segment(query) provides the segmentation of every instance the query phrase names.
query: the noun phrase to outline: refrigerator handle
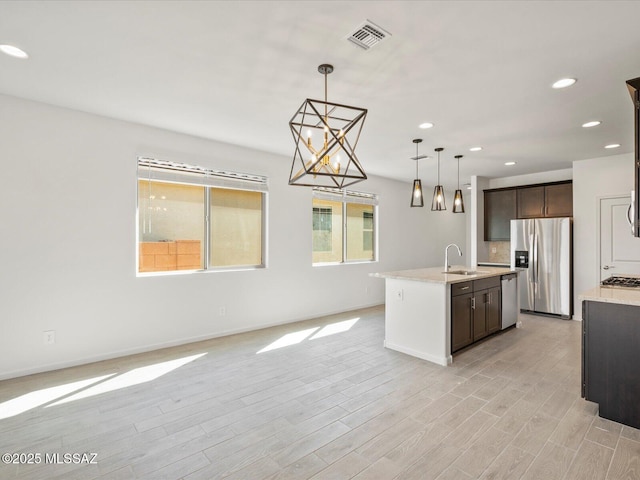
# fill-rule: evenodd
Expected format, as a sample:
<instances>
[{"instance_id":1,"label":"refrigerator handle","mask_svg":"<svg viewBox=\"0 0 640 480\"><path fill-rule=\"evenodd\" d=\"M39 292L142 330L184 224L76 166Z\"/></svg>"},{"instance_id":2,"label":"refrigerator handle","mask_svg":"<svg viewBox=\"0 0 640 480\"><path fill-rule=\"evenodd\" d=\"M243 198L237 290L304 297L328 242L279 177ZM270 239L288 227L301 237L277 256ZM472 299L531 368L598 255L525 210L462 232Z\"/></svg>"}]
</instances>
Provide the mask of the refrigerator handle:
<instances>
[{"instance_id":1,"label":"refrigerator handle","mask_svg":"<svg viewBox=\"0 0 640 480\"><path fill-rule=\"evenodd\" d=\"M537 252L536 248L537 248L535 240L535 235L531 234L529 237L529 244L532 249L532 255L530 259L529 267L531 282L535 284L536 280L536 274Z\"/></svg>"},{"instance_id":2,"label":"refrigerator handle","mask_svg":"<svg viewBox=\"0 0 640 480\"><path fill-rule=\"evenodd\" d=\"M533 264L534 271L534 281L537 285L538 281L539 272L538 257L538 235L534 233L534 249L533 247L534 255L534 261L533 259L534 265Z\"/></svg>"}]
</instances>

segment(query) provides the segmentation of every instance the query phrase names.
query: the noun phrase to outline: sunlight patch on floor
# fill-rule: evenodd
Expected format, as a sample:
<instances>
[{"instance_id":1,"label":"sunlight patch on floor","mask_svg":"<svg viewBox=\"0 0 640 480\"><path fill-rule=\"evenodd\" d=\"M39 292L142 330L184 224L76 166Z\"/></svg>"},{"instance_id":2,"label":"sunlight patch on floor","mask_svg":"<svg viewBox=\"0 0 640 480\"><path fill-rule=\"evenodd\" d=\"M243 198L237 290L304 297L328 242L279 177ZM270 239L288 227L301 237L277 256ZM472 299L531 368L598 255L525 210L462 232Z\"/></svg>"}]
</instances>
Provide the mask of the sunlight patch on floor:
<instances>
[{"instance_id":1,"label":"sunlight patch on floor","mask_svg":"<svg viewBox=\"0 0 640 480\"><path fill-rule=\"evenodd\" d=\"M322 328L316 327L286 334L257 352L256 353L258 354L297 344L302 342L307 339L312 340L336 334L345 332L352 328L361 317L357 317L351 319L326 325Z\"/></svg>"},{"instance_id":2,"label":"sunlight patch on floor","mask_svg":"<svg viewBox=\"0 0 640 480\"><path fill-rule=\"evenodd\" d=\"M287 334L286 334L262 349L256 353L258 354L288 346L297 344L301 342L311 335L321 327L315 327L313 328L304 330Z\"/></svg>"},{"instance_id":3,"label":"sunlight patch on floor","mask_svg":"<svg viewBox=\"0 0 640 480\"><path fill-rule=\"evenodd\" d=\"M334 323L324 326L320 331L313 335L310 339L311 340L335 334L340 333L347 331L352 328L355 323L360 319L357 317L352 319Z\"/></svg>"},{"instance_id":4,"label":"sunlight patch on floor","mask_svg":"<svg viewBox=\"0 0 640 480\"><path fill-rule=\"evenodd\" d=\"M99 384L60 400L47 406L48 407L62 404L81 399L132 386L152 381L180 367L205 355L205 353L195 355L186 357L134 369L105 381Z\"/></svg>"},{"instance_id":5,"label":"sunlight patch on floor","mask_svg":"<svg viewBox=\"0 0 640 480\"><path fill-rule=\"evenodd\" d=\"M28 393L7 401L0 403L0 419L9 418L50 402L66 395L112 376L116 374L111 374L69 383Z\"/></svg>"}]
</instances>

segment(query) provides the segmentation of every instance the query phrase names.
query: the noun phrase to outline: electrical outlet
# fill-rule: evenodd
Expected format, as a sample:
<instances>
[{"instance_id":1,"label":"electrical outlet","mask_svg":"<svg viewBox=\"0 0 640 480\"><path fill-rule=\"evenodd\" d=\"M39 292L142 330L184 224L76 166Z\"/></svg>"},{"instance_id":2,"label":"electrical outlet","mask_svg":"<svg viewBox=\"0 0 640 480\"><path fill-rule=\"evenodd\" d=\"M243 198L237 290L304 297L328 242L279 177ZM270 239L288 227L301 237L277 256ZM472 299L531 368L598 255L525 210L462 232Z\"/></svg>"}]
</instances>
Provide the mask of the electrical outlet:
<instances>
[{"instance_id":1,"label":"electrical outlet","mask_svg":"<svg viewBox=\"0 0 640 480\"><path fill-rule=\"evenodd\" d=\"M491 248L492 253L496 253L497 252L497 248L496 247L492 247L492 250Z\"/></svg>"},{"instance_id":2,"label":"electrical outlet","mask_svg":"<svg viewBox=\"0 0 640 480\"><path fill-rule=\"evenodd\" d=\"M219 308L219 316L225 316L226 314L226 307L223 306Z\"/></svg>"},{"instance_id":3,"label":"electrical outlet","mask_svg":"<svg viewBox=\"0 0 640 480\"><path fill-rule=\"evenodd\" d=\"M55 344L55 331L53 330L48 330L50 331L45 331L43 332L44 336L44 344L47 345Z\"/></svg>"},{"instance_id":4,"label":"electrical outlet","mask_svg":"<svg viewBox=\"0 0 640 480\"><path fill-rule=\"evenodd\" d=\"M400 289L396 291L396 299L402 301L403 299L403 291L404 290Z\"/></svg>"}]
</instances>

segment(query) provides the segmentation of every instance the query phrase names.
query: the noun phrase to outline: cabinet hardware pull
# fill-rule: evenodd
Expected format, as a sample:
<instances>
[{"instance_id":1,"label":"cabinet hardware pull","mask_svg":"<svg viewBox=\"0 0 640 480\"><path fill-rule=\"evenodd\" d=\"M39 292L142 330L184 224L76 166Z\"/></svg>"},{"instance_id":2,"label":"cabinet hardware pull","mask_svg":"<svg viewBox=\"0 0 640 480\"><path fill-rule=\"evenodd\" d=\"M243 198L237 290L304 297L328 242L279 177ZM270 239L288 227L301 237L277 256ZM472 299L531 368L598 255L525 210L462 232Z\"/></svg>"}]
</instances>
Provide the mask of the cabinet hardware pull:
<instances>
[{"instance_id":1,"label":"cabinet hardware pull","mask_svg":"<svg viewBox=\"0 0 640 480\"><path fill-rule=\"evenodd\" d=\"M475 301L475 297L472 297L471 300L471 308L474 309L476 308Z\"/></svg>"},{"instance_id":2,"label":"cabinet hardware pull","mask_svg":"<svg viewBox=\"0 0 640 480\"><path fill-rule=\"evenodd\" d=\"M466 287L461 287L460 290L466 290L470 288L469 286L464 286Z\"/></svg>"}]
</instances>

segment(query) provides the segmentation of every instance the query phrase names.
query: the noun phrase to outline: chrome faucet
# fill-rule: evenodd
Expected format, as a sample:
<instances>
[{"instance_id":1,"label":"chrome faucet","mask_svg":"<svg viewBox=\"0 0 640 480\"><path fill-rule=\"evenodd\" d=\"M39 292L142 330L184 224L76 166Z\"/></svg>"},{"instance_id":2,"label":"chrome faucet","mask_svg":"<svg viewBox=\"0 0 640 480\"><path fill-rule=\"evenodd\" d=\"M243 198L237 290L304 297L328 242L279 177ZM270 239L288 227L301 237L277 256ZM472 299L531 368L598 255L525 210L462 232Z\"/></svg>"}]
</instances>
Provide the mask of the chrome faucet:
<instances>
[{"instance_id":1,"label":"chrome faucet","mask_svg":"<svg viewBox=\"0 0 640 480\"><path fill-rule=\"evenodd\" d=\"M445 249L445 264L444 269L445 267L445 273L449 271L450 265L449 267L448 256L448 251L449 247L454 246L455 246L457 250L459 255L462 256L462 253L458 245L457 245L453 243L448 245L447 245Z\"/></svg>"}]
</instances>

